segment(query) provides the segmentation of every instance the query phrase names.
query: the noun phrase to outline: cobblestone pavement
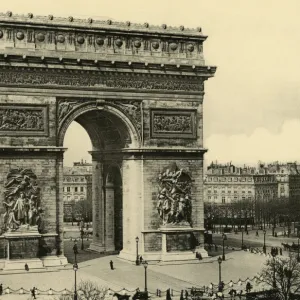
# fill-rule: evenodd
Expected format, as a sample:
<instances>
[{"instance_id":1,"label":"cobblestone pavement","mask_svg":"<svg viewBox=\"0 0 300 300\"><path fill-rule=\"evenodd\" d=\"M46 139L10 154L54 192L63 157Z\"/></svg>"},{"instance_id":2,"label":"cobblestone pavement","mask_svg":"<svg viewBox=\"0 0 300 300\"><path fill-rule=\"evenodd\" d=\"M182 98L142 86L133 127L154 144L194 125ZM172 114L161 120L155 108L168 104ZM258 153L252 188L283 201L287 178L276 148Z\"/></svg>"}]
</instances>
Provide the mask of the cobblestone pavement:
<instances>
[{"instance_id":1,"label":"cobblestone pavement","mask_svg":"<svg viewBox=\"0 0 300 300\"><path fill-rule=\"evenodd\" d=\"M147 270L147 283L149 291L155 293L157 289L164 291L169 288L174 289L174 298L179 298L180 290L189 288L193 286L201 287L208 286L211 282L218 283L218 264L215 257L194 262L196 263L169 265L153 264L149 264ZM78 283L82 280L90 280L94 282L99 286L106 286L116 291L120 291L123 288L132 291L139 287L142 291L144 288L144 278L145 271L143 266L136 266L132 263L127 262L119 259L115 256L108 256L80 263L77 277ZM5 287L9 287L16 290L22 287L28 290L34 286L43 291L50 289L61 290L65 289L72 290L74 282L74 273L70 264L66 269L55 272L32 273L12 274L1 275L1 282ZM242 251L235 251L226 255L226 261L222 262L222 279L226 284L232 279L235 283L240 279L252 278L260 271L266 259L265 256ZM29 299L30 295L3 295L2 299ZM37 299L58 299L58 296L37 295ZM109 263L111 259L114 261L115 270L110 270ZM244 287L237 287L241 289Z\"/></svg>"}]
</instances>

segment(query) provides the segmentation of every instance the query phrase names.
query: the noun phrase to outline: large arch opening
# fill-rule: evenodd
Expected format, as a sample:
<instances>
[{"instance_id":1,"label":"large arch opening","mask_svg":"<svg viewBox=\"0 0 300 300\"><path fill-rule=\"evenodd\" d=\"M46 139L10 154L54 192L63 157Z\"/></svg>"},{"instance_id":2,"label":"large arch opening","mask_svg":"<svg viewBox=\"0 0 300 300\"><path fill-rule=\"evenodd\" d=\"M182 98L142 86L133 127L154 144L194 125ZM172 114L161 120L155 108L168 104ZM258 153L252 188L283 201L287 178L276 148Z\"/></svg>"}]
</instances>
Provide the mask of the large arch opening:
<instances>
[{"instance_id":1,"label":"large arch opening","mask_svg":"<svg viewBox=\"0 0 300 300\"><path fill-rule=\"evenodd\" d=\"M123 187L122 172L123 158L122 149L136 146L138 142L136 133L132 130L133 126L125 115L121 118L122 114L114 108L110 109L91 109L87 106L85 110L81 108L68 114L61 125L60 130L59 143L64 142L66 138L66 132L72 122L75 122L83 128L89 137L91 144L90 174L86 178L90 176L90 180L86 180L87 201L91 201L92 207L92 242L89 249L101 252L121 251L123 247ZM63 186L63 192L67 191L68 186ZM79 139L81 135L75 135L74 138ZM87 192L90 187L90 193Z\"/></svg>"}]
</instances>

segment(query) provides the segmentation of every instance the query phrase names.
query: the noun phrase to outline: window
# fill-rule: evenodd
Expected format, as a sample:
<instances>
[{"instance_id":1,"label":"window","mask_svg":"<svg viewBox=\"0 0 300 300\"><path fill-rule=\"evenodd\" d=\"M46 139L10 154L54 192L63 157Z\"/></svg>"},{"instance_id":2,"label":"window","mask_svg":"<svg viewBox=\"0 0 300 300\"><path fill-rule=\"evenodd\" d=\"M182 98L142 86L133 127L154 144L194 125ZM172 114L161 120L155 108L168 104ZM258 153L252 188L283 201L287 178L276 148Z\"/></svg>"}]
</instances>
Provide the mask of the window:
<instances>
[{"instance_id":1,"label":"window","mask_svg":"<svg viewBox=\"0 0 300 300\"><path fill-rule=\"evenodd\" d=\"M231 194L231 192L232 191L228 190L228 194Z\"/></svg>"},{"instance_id":2,"label":"window","mask_svg":"<svg viewBox=\"0 0 300 300\"><path fill-rule=\"evenodd\" d=\"M234 201L237 201L237 196L235 196L234 199Z\"/></svg>"},{"instance_id":3,"label":"window","mask_svg":"<svg viewBox=\"0 0 300 300\"><path fill-rule=\"evenodd\" d=\"M242 197L242 200L245 200L245 197Z\"/></svg>"},{"instance_id":4,"label":"window","mask_svg":"<svg viewBox=\"0 0 300 300\"><path fill-rule=\"evenodd\" d=\"M214 190L215 195L217 192L217 190Z\"/></svg>"},{"instance_id":5,"label":"window","mask_svg":"<svg viewBox=\"0 0 300 300\"><path fill-rule=\"evenodd\" d=\"M217 200L217 196L214 196L214 199Z\"/></svg>"},{"instance_id":6,"label":"window","mask_svg":"<svg viewBox=\"0 0 300 300\"><path fill-rule=\"evenodd\" d=\"M244 195L245 191L245 190L243 190L242 192Z\"/></svg>"},{"instance_id":7,"label":"window","mask_svg":"<svg viewBox=\"0 0 300 300\"><path fill-rule=\"evenodd\" d=\"M237 191L235 189L234 194L237 194Z\"/></svg>"},{"instance_id":8,"label":"window","mask_svg":"<svg viewBox=\"0 0 300 300\"><path fill-rule=\"evenodd\" d=\"M211 196L208 196L208 200L211 200Z\"/></svg>"},{"instance_id":9,"label":"window","mask_svg":"<svg viewBox=\"0 0 300 300\"><path fill-rule=\"evenodd\" d=\"M67 187L67 192L70 192L70 187Z\"/></svg>"},{"instance_id":10,"label":"window","mask_svg":"<svg viewBox=\"0 0 300 300\"><path fill-rule=\"evenodd\" d=\"M84 187L80 187L80 191L83 192L84 192Z\"/></svg>"},{"instance_id":11,"label":"window","mask_svg":"<svg viewBox=\"0 0 300 300\"><path fill-rule=\"evenodd\" d=\"M222 199L222 203L225 203L225 197L223 195Z\"/></svg>"},{"instance_id":12,"label":"window","mask_svg":"<svg viewBox=\"0 0 300 300\"><path fill-rule=\"evenodd\" d=\"M251 194L251 191L248 191L248 194Z\"/></svg>"},{"instance_id":13,"label":"window","mask_svg":"<svg viewBox=\"0 0 300 300\"><path fill-rule=\"evenodd\" d=\"M78 192L78 187L73 188L75 189L75 192Z\"/></svg>"}]
</instances>

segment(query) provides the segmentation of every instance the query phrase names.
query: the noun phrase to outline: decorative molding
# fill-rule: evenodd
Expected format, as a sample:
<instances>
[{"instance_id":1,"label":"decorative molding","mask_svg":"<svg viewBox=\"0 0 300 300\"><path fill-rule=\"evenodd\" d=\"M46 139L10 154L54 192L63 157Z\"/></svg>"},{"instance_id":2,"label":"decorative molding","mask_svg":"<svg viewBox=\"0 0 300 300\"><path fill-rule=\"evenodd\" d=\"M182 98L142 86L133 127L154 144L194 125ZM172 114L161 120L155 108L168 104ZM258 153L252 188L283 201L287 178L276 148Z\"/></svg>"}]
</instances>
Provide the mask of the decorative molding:
<instances>
[{"instance_id":1,"label":"decorative molding","mask_svg":"<svg viewBox=\"0 0 300 300\"><path fill-rule=\"evenodd\" d=\"M99 100L93 99L63 98L59 98L57 102L57 112L58 132L60 133L65 132L67 127L69 126L68 122L72 119L72 115L76 115L81 113L103 107L107 107L109 106L114 109L119 111L126 116L134 127L140 139L142 134L142 101L128 100ZM128 142L130 139L128 135ZM126 140L125 136L122 137ZM69 120L67 123L66 120ZM112 138L112 136L109 137Z\"/></svg>"},{"instance_id":2,"label":"decorative molding","mask_svg":"<svg viewBox=\"0 0 300 300\"><path fill-rule=\"evenodd\" d=\"M0 77L0 85L12 85L41 86L49 88L54 86L77 87L107 88L122 89L155 90L180 91L202 92L204 89L203 79L195 76L178 76L164 75L158 76L146 74L138 74L111 72L92 71L62 70L36 68L32 69L28 68L8 68L1 68Z\"/></svg>"},{"instance_id":3,"label":"decorative molding","mask_svg":"<svg viewBox=\"0 0 300 300\"><path fill-rule=\"evenodd\" d=\"M197 110L185 110L177 109L179 110L159 109L151 109L150 113L151 117L150 121L151 133L151 138L183 138L196 139L197 135L196 128L196 118Z\"/></svg>"},{"instance_id":4,"label":"decorative molding","mask_svg":"<svg viewBox=\"0 0 300 300\"><path fill-rule=\"evenodd\" d=\"M0 109L0 136L8 135L9 136L48 136L48 106L44 105L36 105L38 106L30 105L13 105L1 104Z\"/></svg>"},{"instance_id":5,"label":"decorative molding","mask_svg":"<svg viewBox=\"0 0 300 300\"><path fill-rule=\"evenodd\" d=\"M203 39L207 38L202 33L201 27L193 28L186 28L182 25L178 27L170 26L165 25L167 24L157 25L152 25L146 22L142 24L140 23L133 23L129 21L124 22L120 22L112 20L96 19L89 18L85 19L81 19L75 18L71 16L67 17L57 17L52 15L46 16L36 16L30 13L26 15L20 15L11 12L7 13L0 13L0 21L4 21L6 23L16 24L23 23L21 24L28 23L33 26L39 26L42 24L45 26L53 26L57 27L62 26L71 28L76 27L80 27L92 30L102 29L113 30L123 30L128 32L130 30L139 31L143 31L146 35L152 32L156 34L158 33L169 34L178 34L182 35L202 37Z\"/></svg>"},{"instance_id":6,"label":"decorative molding","mask_svg":"<svg viewBox=\"0 0 300 300\"><path fill-rule=\"evenodd\" d=\"M141 137L142 135L142 101L116 101L112 102L112 101L110 102L118 106L131 120L136 127Z\"/></svg>"}]
</instances>

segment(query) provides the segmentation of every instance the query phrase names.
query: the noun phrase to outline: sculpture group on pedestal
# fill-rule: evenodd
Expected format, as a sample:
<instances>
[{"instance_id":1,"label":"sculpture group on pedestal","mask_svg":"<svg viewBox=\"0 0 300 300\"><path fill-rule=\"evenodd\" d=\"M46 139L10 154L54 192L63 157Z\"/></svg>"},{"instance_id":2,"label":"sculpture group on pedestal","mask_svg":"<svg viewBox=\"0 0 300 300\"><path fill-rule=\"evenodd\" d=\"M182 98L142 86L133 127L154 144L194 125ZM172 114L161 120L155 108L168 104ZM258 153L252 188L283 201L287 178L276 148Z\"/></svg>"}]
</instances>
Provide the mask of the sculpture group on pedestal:
<instances>
[{"instance_id":1,"label":"sculpture group on pedestal","mask_svg":"<svg viewBox=\"0 0 300 300\"><path fill-rule=\"evenodd\" d=\"M41 215L42 209L40 208L39 189L36 183L37 176L29 169L12 169L7 176L7 181L5 184L5 191L3 204L5 208L5 212L3 215L4 232L22 230L38 230L38 227L41 221Z\"/></svg>"},{"instance_id":2,"label":"sculpture group on pedestal","mask_svg":"<svg viewBox=\"0 0 300 300\"><path fill-rule=\"evenodd\" d=\"M158 177L159 188L157 208L160 218L162 219L163 225L171 224L176 225L191 225L191 215L192 211L191 194L191 185L192 181L190 175L182 169L179 169L175 163L161 172Z\"/></svg>"}]
</instances>

